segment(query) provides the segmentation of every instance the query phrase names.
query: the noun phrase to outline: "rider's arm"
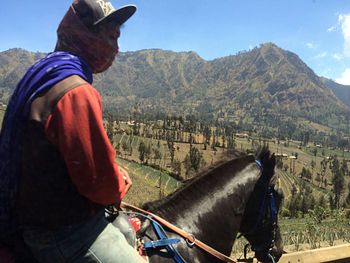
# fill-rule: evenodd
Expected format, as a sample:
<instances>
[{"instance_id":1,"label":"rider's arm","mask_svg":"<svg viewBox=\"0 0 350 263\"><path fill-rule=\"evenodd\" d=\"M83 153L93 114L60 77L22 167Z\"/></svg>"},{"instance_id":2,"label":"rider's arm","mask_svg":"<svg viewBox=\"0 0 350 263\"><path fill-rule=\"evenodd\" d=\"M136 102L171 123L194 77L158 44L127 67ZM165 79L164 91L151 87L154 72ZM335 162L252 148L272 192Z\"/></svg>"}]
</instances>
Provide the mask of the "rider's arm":
<instances>
[{"instance_id":1,"label":"rider's arm","mask_svg":"<svg viewBox=\"0 0 350 263\"><path fill-rule=\"evenodd\" d=\"M104 205L119 203L125 194L125 185L123 176L115 162L115 152L111 144L103 127L102 112L100 94L90 84L84 84L67 92L58 102L45 124L45 131L48 138L58 149L64 158L69 174L73 183L77 188L78 192L93 202Z\"/></svg>"}]
</instances>

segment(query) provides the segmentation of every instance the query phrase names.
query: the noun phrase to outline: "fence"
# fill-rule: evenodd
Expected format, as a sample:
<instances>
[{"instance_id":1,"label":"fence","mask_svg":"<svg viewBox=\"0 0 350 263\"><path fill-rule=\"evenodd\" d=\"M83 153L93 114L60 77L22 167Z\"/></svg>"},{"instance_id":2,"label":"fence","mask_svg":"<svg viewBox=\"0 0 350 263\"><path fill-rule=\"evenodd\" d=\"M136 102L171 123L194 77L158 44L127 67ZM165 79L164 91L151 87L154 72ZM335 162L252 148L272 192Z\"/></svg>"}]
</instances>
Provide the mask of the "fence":
<instances>
[{"instance_id":1,"label":"fence","mask_svg":"<svg viewBox=\"0 0 350 263\"><path fill-rule=\"evenodd\" d=\"M285 254L282 257L279 261L279 263L328 263L332 262L341 263L350 263L350 244L343 244L345 245L340 245L332 247L322 248L311 250L306 251L296 252Z\"/></svg>"}]
</instances>

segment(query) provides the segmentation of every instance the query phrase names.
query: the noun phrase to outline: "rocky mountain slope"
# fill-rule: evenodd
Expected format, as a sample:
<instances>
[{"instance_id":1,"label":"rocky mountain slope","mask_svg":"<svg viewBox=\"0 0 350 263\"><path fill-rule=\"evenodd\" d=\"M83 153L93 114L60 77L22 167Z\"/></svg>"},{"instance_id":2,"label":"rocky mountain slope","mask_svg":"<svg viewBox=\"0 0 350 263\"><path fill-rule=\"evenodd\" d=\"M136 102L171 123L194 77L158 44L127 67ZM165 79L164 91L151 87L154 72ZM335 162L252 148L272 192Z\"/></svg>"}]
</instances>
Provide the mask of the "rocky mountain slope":
<instances>
[{"instance_id":1,"label":"rocky mountain slope","mask_svg":"<svg viewBox=\"0 0 350 263\"><path fill-rule=\"evenodd\" d=\"M350 113L349 102L336 84L316 75L296 54L282 49L270 42L248 51L210 61L206 61L193 52L175 52L155 49L132 52L120 53L111 68L106 72L95 76L95 85L102 93L105 107L107 111L129 114L136 106L141 113L155 113L160 112L179 115L192 114L214 118L221 116L233 116L237 119L242 118L252 118L255 122L259 121L261 115L276 116L283 115L307 119L327 125L330 119L336 119L339 123ZM32 53L17 48L0 53L0 89L11 91L30 64L45 54L41 53Z\"/></svg>"}]
</instances>

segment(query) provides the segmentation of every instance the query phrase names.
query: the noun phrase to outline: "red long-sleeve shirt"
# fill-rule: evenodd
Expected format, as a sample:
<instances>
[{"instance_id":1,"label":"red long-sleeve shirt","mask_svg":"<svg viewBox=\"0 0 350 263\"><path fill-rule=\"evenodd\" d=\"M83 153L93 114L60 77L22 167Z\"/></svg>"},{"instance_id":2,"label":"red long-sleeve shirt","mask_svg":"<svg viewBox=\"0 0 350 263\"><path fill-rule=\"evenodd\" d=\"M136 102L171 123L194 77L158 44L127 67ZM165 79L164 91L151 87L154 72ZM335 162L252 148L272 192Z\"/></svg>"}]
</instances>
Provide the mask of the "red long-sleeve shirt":
<instances>
[{"instance_id":1,"label":"red long-sleeve shirt","mask_svg":"<svg viewBox=\"0 0 350 263\"><path fill-rule=\"evenodd\" d=\"M74 185L76 186L79 193L93 202L104 205L112 204L120 201L125 195L125 183L115 161L115 152L111 144L103 127L101 100L100 95L97 90L88 84L83 84L67 92L58 102L45 124L45 133L50 142L56 146L64 158L69 174Z\"/></svg>"}]
</instances>

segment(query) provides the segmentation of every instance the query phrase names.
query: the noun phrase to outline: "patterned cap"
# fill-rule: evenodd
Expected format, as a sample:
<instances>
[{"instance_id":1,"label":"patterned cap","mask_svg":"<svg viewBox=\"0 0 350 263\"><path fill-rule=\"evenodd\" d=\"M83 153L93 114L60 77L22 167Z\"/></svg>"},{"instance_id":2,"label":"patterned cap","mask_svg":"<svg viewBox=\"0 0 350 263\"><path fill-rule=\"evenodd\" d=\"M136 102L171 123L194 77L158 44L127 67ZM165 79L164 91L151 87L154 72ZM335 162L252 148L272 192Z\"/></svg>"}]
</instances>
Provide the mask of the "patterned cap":
<instances>
[{"instance_id":1,"label":"patterned cap","mask_svg":"<svg viewBox=\"0 0 350 263\"><path fill-rule=\"evenodd\" d=\"M114 22L119 25L121 25L125 22L135 13L136 9L136 5L127 5L122 7L116 10L111 3L107 1L103 0L74 0L72 6L75 11L84 24L88 27L92 27L106 22Z\"/></svg>"}]
</instances>

